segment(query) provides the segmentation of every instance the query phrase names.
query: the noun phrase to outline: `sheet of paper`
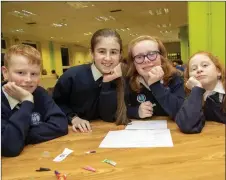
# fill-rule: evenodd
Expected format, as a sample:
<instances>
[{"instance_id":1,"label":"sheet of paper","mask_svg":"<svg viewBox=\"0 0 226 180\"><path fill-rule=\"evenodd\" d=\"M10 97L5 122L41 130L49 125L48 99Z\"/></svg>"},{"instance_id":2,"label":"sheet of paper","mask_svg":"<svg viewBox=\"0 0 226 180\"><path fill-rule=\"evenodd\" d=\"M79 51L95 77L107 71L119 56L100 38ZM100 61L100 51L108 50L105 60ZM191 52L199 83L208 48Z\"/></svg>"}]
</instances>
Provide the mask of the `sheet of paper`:
<instances>
[{"instance_id":1,"label":"sheet of paper","mask_svg":"<svg viewBox=\"0 0 226 180\"><path fill-rule=\"evenodd\" d=\"M173 144L171 134L169 129L160 129L158 130L129 130L109 131L108 133L103 140L99 146L99 148L131 148L152 147L173 147Z\"/></svg>"},{"instance_id":2,"label":"sheet of paper","mask_svg":"<svg viewBox=\"0 0 226 180\"><path fill-rule=\"evenodd\" d=\"M151 120L147 121L137 120L139 121L135 120L137 121L132 121L131 123L127 125L125 129L127 130L131 130L129 129L133 130L137 129L137 130L141 129L139 130L156 129L167 129L167 121L165 120Z\"/></svg>"}]
</instances>

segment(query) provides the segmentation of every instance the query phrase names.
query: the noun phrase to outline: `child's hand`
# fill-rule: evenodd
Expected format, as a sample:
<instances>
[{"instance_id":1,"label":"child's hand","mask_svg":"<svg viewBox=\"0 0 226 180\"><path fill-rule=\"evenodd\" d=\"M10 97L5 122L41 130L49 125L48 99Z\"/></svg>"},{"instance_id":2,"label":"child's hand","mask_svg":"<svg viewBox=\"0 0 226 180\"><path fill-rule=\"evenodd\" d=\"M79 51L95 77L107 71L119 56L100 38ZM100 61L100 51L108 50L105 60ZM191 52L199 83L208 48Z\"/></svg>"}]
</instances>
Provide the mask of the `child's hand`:
<instances>
[{"instance_id":1,"label":"child's hand","mask_svg":"<svg viewBox=\"0 0 226 180\"><path fill-rule=\"evenodd\" d=\"M155 66L157 67L153 67L148 73L149 77L148 76L148 81L147 81L149 86L156 82L161 80L163 78L164 74L164 72L161 66Z\"/></svg>"},{"instance_id":2,"label":"child's hand","mask_svg":"<svg viewBox=\"0 0 226 180\"><path fill-rule=\"evenodd\" d=\"M5 91L8 95L21 102L25 101L25 100L33 102L33 95L28 91L16 85L15 82L8 82L8 83L3 86L5 87L3 87Z\"/></svg>"},{"instance_id":3,"label":"child's hand","mask_svg":"<svg viewBox=\"0 0 226 180\"><path fill-rule=\"evenodd\" d=\"M138 113L140 118L142 118L151 117L153 114L153 106L151 102L150 101L146 101L146 102L141 103L139 107Z\"/></svg>"},{"instance_id":4,"label":"child's hand","mask_svg":"<svg viewBox=\"0 0 226 180\"><path fill-rule=\"evenodd\" d=\"M194 77L190 77L187 82L186 85L187 88L191 90L193 87L197 86L201 88L202 88L202 84Z\"/></svg>"},{"instance_id":5,"label":"child's hand","mask_svg":"<svg viewBox=\"0 0 226 180\"><path fill-rule=\"evenodd\" d=\"M78 117L76 117L72 119L72 127L73 131L78 132L77 129L78 129L82 132L90 132L92 131L91 128L89 121L82 119Z\"/></svg>"},{"instance_id":6,"label":"child's hand","mask_svg":"<svg viewBox=\"0 0 226 180\"><path fill-rule=\"evenodd\" d=\"M109 74L104 74L103 78L103 82L109 82L115 79L117 79L117 78L122 76L121 63L119 63L116 67L109 72Z\"/></svg>"}]
</instances>

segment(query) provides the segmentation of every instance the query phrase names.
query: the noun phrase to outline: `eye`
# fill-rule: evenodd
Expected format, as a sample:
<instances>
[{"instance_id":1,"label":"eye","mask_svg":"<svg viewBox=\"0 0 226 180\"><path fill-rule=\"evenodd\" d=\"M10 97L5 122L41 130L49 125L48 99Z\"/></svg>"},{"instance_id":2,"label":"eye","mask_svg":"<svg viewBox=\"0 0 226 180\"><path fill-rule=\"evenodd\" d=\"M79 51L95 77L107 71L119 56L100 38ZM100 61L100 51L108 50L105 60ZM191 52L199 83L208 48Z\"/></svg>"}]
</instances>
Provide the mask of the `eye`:
<instances>
[{"instance_id":1,"label":"eye","mask_svg":"<svg viewBox=\"0 0 226 180\"><path fill-rule=\"evenodd\" d=\"M138 55L134 57L137 59L142 59L143 57L143 55Z\"/></svg>"},{"instance_id":2,"label":"eye","mask_svg":"<svg viewBox=\"0 0 226 180\"><path fill-rule=\"evenodd\" d=\"M38 76L38 73L31 73L32 76Z\"/></svg>"},{"instance_id":3,"label":"eye","mask_svg":"<svg viewBox=\"0 0 226 180\"><path fill-rule=\"evenodd\" d=\"M25 73L21 71L18 71L17 74L22 75L26 74Z\"/></svg>"},{"instance_id":4,"label":"eye","mask_svg":"<svg viewBox=\"0 0 226 180\"><path fill-rule=\"evenodd\" d=\"M203 64L203 67L208 67L208 64Z\"/></svg>"},{"instance_id":5,"label":"eye","mask_svg":"<svg viewBox=\"0 0 226 180\"><path fill-rule=\"evenodd\" d=\"M116 55L114 54L118 54L118 51L111 51L111 54Z\"/></svg>"},{"instance_id":6,"label":"eye","mask_svg":"<svg viewBox=\"0 0 226 180\"><path fill-rule=\"evenodd\" d=\"M193 71L197 69L198 68L195 66L190 69Z\"/></svg>"},{"instance_id":7,"label":"eye","mask_svg":"<svg viewBox=\"0 0 226 180\"><path fill-rule=\"evenodd\" d=\"M105 54L105 51L103 50L99 50L100 55L101 54Z\"/></svg>"}]
</instances>

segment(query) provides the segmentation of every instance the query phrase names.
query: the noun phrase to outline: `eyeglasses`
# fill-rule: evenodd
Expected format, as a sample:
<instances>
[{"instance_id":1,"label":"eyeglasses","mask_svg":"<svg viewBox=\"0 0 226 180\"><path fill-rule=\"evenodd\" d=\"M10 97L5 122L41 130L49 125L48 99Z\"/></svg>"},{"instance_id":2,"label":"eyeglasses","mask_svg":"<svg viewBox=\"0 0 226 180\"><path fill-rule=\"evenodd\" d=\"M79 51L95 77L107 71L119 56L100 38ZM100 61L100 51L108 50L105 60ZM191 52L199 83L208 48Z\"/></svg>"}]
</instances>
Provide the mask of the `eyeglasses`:
<instances>
[{"instance_id":1,"label":"eyeglasses","mask_svg":"<svg viewBox=\"0 0 226 180\"><path fill-rule=\"evenodd\" d=\"M150 61L152 61L156 60L158 54L160 54L160 52L158 51L152 51L150 52L145 55L139 54L141 55L137 55L133 57L134 61L138 64L142 64L144 61L146 56Z\"/></svg>"}]
</instances>

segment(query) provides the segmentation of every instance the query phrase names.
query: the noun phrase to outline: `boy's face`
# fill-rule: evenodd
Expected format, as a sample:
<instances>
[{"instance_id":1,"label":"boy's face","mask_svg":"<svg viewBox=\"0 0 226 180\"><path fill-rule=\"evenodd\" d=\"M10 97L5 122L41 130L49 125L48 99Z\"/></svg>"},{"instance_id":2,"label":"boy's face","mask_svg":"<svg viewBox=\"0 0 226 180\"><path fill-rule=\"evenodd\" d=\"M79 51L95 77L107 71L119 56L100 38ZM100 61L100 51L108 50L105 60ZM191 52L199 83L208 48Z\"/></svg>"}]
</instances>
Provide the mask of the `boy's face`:
<instances>
[{"instance_id":1,"label":"boy's face","mask_svg":"<svg viewBox=\"0 0 226 180\"><path fill-rule=\"evenodd\" d=\"M4 78L10 82L15 82L17 86L19 86L28 91L32 94L37 87L40 79L40 65L34 64L30 64L27 58L21 55L12 55L11 58L10 63L9 61L8 67L3 66L2 69L3 74Z\"/></svg>"}]
</instances>

